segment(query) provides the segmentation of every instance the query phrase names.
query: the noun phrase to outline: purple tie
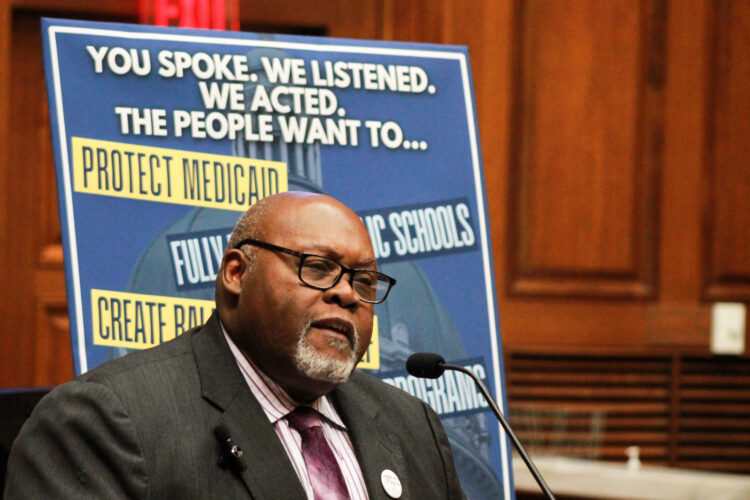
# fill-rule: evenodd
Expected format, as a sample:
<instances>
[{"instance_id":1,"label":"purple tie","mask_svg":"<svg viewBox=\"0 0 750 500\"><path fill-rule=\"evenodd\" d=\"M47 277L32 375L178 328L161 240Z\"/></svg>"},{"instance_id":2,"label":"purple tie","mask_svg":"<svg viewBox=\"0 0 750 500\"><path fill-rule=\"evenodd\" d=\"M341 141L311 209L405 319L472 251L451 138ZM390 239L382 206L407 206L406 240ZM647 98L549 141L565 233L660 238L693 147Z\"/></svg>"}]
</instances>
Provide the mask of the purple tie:
<instances>
[{"instance_id":1,"label":"purple tie","mask_svg":"<svg viewBox=\"0 0 750 500\"><path fill-rule=\"evenodd\" d=\"M291 427L300 433L302 441L302 453L313 489L315 500L338 500L349 499L343 476L332 451L326 440L317 412L312 408L300 406L286 416Z\"/></svg>"}]
</instances>

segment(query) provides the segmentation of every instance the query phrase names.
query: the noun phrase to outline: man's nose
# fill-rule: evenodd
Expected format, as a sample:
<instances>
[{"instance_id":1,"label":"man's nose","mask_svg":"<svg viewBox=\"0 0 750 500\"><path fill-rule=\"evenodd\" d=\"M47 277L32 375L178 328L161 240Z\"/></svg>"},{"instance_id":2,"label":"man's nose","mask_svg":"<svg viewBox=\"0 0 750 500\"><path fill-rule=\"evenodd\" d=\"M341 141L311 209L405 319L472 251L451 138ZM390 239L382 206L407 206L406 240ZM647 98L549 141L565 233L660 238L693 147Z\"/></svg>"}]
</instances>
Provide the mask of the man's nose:
<instances>
[{"instance_id":1,"label":"man's nose","mask_svg":"<svg viewBox=\"0 0 750 500\"><path fill-rule=\"evenodd\" d=\"M349 271L345 271L336 284L324 292L324 297L328 301L339 303L342 307L351 307L359 304L359 296L352 286L353 273Z\"/></svg>"}]
</instances>

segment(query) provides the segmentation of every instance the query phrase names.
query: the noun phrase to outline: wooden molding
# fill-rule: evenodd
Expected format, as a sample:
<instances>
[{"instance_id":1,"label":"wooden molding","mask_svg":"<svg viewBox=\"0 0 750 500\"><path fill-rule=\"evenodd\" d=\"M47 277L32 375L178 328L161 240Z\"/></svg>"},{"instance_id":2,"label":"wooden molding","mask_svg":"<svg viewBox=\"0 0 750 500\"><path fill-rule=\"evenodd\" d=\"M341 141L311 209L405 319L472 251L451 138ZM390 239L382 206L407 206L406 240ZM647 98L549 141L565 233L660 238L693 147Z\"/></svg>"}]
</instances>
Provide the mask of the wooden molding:
<instances>
[{"instance_id":1,"label":"wooden molding","mask_svg":"<svg viewBox=\"0 0 750 500\"><path fill-rule=\"evenodd\" d=\"M646 0L636 3L560 2L516 2L513 124L511 141L507 289L510 296L567 296L641 299L655 297L658 260L658 184L662 147L663 95L665 64L666 1ZM596 18L597 30L590 30L590 18Z\"/></svg>"},{"instance_id":2,"label":"wooden molding","mask_svg":"<svg viewBox=\"0 0 750 500\"><path fill-rule=\"evenodd\" d=\"M750 4L743 2L729 2L715 1L710 4L711 38L709 53L708 96L706 103L707 130L705 172L706 179L704 225L705 256L704 299L712 301L737 301L750 302L750 201L750 123L747 118L750 113L750 94L747 90L747 82L750 77L750 39L746 27L750 20Z\"/></svg>"}]
</instances>

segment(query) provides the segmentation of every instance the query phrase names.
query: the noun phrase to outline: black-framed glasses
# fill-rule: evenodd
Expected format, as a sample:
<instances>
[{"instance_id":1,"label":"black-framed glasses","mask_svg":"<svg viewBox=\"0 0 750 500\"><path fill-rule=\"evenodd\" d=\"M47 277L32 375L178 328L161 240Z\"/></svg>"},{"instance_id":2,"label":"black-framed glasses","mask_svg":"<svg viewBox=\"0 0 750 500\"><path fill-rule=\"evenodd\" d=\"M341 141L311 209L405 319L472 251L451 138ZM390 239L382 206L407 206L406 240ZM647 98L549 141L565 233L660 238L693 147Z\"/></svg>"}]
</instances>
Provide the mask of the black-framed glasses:
<instances>
[{"instance_id":1,"label":"black-framed glasses","mask_svg":"<svg viewBox=\"0 0 750 500\"><path fill-rule=\"evenodd\" d=\"M281 252L298 257L300 261L298 269L298 277L305 284L315 289L326 290L334 287L346 272L350 275L349 283L359 296L359 300L369 303L377 304L384 301L392 287L396 284L396 280L382 273L373 270L348 268L336 260L322 256L300 252L269 243L253 239L248 237L237 244L233 248L238 249L247 244L257 246L268 250Z\"/></svg>"}]
</instances>

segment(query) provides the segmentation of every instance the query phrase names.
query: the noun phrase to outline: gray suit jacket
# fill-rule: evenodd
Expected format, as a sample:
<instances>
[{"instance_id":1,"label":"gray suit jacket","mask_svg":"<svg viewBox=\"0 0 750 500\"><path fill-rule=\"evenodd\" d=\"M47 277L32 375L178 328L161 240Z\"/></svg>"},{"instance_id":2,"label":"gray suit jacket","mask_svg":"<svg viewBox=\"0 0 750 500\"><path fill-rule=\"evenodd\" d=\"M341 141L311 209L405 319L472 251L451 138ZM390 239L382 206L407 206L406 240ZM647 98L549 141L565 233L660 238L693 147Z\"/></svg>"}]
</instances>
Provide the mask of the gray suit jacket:
<instances>
[{"instance_id":1,"label":"gray suit jacket","mask_svg":"<svg viewBox=\"0 0 750 500\"><path fill-rule=\"evenodd\" d=\"M305 499L303 489L274 430L246 384L223 337L215 315L206 324L160 346L113 361L53 390L39 403L14 444L8 464L5 498L218 498ZM462 498L447 438L435 414L426 404L367 375L356 372L332 393L333 401L348 428L372 499L389 499L381 483L381 472L388 468L399 477L403 490L402 498ZM239 474L217 465L222 450L212 430L219 424L226 426L235 443L243 449L247 469Z\"/></svg>"}]
</instances>

